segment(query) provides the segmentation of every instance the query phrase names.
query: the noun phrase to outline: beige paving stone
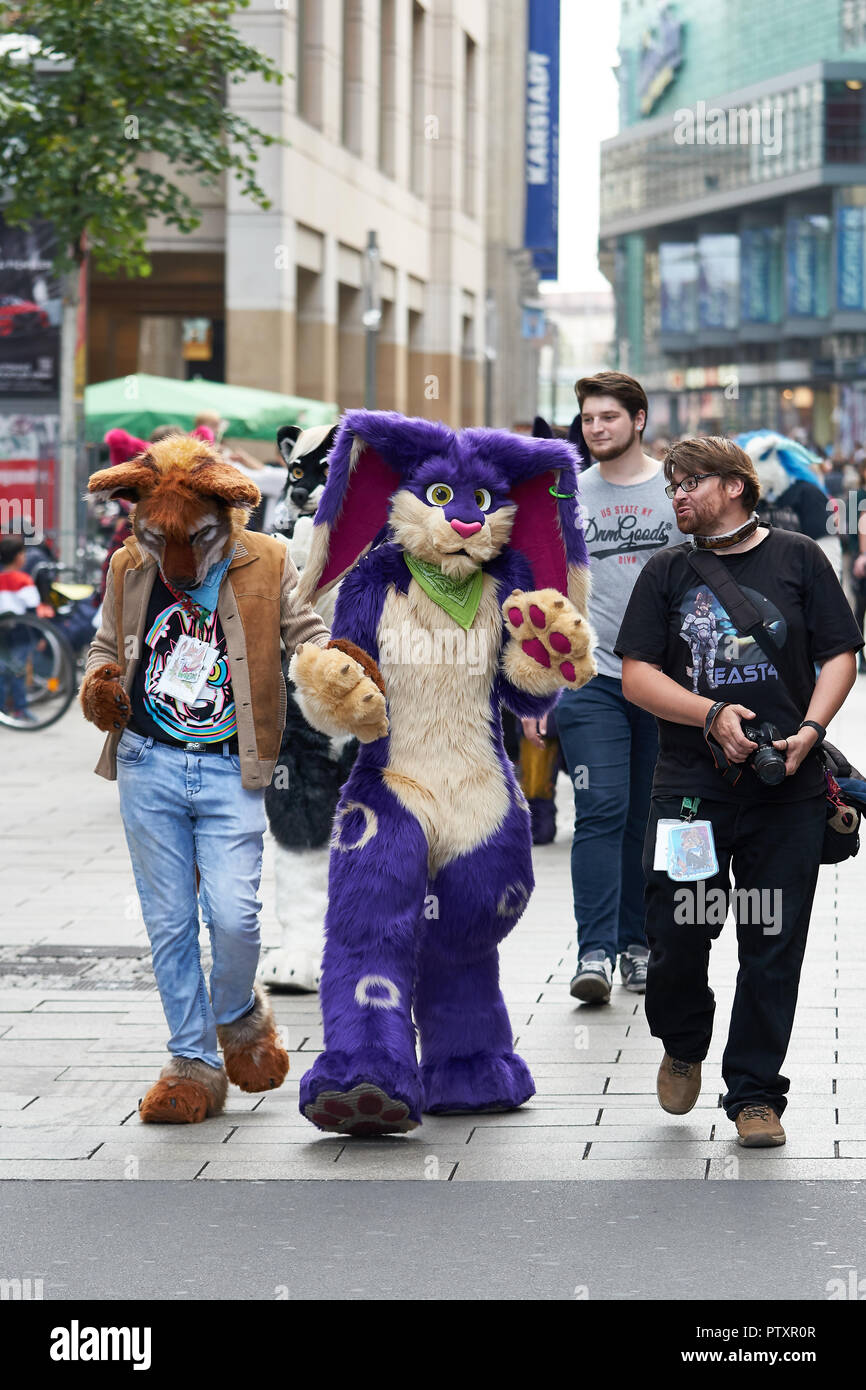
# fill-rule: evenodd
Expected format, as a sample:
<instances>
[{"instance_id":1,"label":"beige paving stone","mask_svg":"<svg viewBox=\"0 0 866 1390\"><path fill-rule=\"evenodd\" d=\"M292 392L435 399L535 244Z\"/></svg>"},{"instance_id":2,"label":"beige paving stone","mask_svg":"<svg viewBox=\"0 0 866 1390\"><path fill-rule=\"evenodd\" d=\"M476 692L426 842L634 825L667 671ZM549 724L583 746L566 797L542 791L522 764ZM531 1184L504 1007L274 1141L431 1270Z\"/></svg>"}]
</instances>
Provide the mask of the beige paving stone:
<instances>
[{"instance_id":1,"label":"beige paving stone","mask_svg":"<svg viewBox=\"0 0 866 1390\"><path fill-rule=\"evenodd\" d=\"M28 1180L116 1181L130 1176L124 1160L101 1161L97 1159L70 1161L41 1159L12 1161L0 1165L0 1181ZM138 1165L137 1180L193 1180L202 1167L197 1158L189 1159L175 1159L162 1163L151 1161ZM70 1200L74 1200L74 1193L70 1193Z\"/></svg>"}]
</instances>

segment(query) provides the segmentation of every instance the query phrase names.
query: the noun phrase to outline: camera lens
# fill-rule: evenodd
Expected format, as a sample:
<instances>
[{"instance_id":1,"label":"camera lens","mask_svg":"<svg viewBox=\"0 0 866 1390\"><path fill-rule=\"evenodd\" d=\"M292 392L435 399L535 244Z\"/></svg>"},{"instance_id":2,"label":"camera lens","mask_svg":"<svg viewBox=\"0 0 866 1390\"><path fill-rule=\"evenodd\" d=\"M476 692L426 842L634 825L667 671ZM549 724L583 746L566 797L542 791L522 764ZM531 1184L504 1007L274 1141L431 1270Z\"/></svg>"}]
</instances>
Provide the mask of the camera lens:
<instances>
[{"instance_id":1,"label":"camera lens","mask_svg":"<svg viewBox=\"0 0 866 1390\"><path fill-rule=\"evenodd\" d=\"M756 775L767 785L779 785L784 779L786 774L784 757L778 750L772 747L763 746L758 748L753 756L753 767Z\"/></svg>"}]
</instances>

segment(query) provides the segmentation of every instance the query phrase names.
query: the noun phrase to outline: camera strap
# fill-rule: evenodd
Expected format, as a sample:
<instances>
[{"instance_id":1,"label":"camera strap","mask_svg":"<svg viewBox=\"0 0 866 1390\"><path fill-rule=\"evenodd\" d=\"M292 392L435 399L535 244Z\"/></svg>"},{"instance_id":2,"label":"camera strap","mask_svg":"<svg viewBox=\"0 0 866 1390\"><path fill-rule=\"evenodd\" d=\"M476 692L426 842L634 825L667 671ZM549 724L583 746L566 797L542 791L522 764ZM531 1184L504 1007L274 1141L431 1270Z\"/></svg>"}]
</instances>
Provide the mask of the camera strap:
<instances>
[{"instance_id":1,"label":"camera strap","mask_svg":"<svg viewBox=\"0 0 866 1390\"><path fill-rule=\"evenodd\" d=\"M744 593L720 558L710 551L694 551L688 555L688 562L699 577L713 592L730 618L738 634L750 636L773 661L780 681L796 704L794 668L787 652L778 643L763 623L754 604Z\"/></svg>"}]
</instances>

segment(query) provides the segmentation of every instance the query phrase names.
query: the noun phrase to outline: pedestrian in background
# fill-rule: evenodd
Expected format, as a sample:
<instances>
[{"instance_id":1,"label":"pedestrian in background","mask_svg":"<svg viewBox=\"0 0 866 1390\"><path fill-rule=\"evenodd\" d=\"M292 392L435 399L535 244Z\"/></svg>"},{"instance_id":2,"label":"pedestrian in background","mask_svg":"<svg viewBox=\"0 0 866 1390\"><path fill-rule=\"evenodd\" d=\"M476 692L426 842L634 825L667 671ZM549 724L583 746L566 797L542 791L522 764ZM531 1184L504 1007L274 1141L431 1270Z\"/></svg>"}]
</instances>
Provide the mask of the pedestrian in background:
<instances>
[{"instance_id":1,"label":"pedestrian in background","mask_svg":"<svg viewBox=\"0 0 866 1390\"><path fill-rule=\"evenodd\" d=\"M566 765L574 786L575 824L571 862L578 949L577 970L569 988L573 997L584 1002L608 1002L617 958L625 987L635 993L645 989L647 954L644 924L642 849L658 745L655 719L623 697L620 661L613 648L632 588L649 556L680 539L669 500L665 495L661 464L641 446L649 406L643 389L634 378L614 371L579 380L575 388L587 447L596 462L580 474L580 503L591 568L590 621L598 637L595 655L599 675L579 691L565 691L556 709L557 727Z\"/></svg>"}]
</instances>

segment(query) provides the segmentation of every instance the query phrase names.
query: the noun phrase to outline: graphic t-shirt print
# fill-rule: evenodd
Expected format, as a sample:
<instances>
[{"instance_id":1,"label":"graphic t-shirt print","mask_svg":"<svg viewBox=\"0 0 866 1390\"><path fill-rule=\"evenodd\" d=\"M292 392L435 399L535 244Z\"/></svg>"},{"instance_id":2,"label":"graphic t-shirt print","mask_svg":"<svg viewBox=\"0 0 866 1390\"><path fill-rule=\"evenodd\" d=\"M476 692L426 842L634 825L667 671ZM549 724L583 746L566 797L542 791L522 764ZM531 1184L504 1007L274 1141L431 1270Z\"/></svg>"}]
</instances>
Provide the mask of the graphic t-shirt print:
<instances>
[{"instance_id":1,"label":"graphic t-shirt print","mask_svg":"<svg viewBox=\"0 0 866 1390\"><path fill-rule=\"evenodd\" d=\"M649 554L669 544L674 522L670 518L658 520L655 507L630 504L600 507L597 514L586 517L584 524L585 539L592 560L596 562L616 556L620 564L635 564L638 553Z\"/></svg>"},{"instance_id":2,"label":"graphic t-shirt print","mask_svg":"<svg viewBox=\"0 0 866 1390\"><path fill-rule=\"evenodd\" d=\"M204 615L196 622L177 602L160 611L145 638L147 651L144 675L144 702L146 715L170 737L186 741L224 742L236 733L236 717L224 636L218 625L217 614ZM157 689L167 665L183 637L191 637L207 644L217 652L198 698L190 705Z\"/></svg>"},{"instance_id":3,"label":"graphic t-shirt print","mask_svg":"<svg viewBox=\"0 0 866 1390\"><path fill-rule=\"evenodd\" d=\"M775 666L751 637L739 635L726 612L709 588L697 586L688 590L680 601L678 612L679 635L688 648L686 675L691 678L692 693L709 693L725 687L779 679ZM765 627L780 646L784 645L787 634L785 619L775 605L756 590L741 585L744 594L752 600Z\"/></svg>"}]
</instances>

